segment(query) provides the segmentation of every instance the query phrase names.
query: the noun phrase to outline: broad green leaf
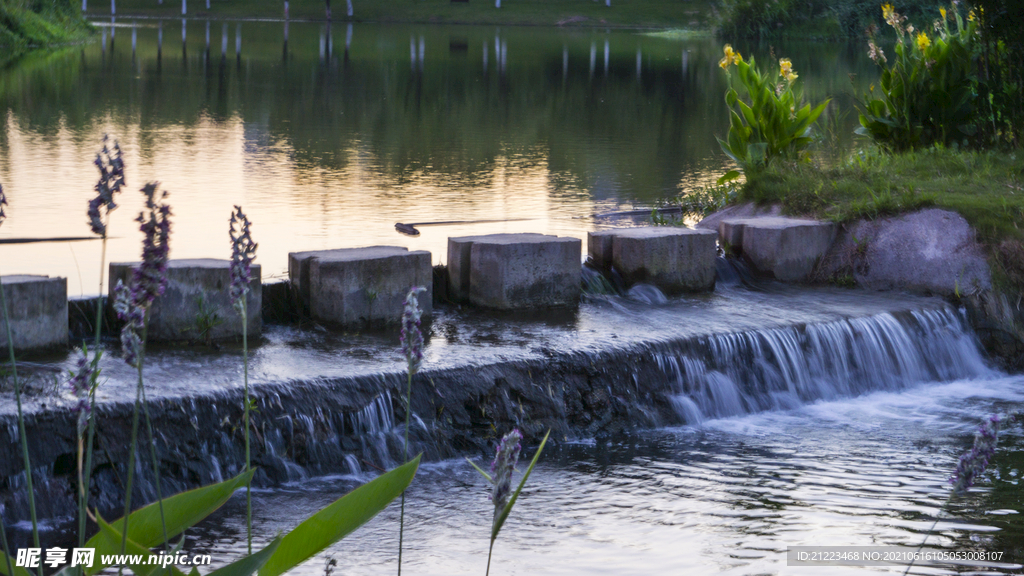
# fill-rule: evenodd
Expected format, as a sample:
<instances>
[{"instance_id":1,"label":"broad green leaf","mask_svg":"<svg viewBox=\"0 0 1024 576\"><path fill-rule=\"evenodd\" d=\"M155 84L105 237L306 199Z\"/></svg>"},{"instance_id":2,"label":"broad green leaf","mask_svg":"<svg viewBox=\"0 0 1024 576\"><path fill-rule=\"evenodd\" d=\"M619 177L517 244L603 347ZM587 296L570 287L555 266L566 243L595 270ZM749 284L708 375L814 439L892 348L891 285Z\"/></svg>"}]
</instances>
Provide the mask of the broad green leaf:
<instances>
[{"instance_id":1,"label":"broad green leaf","mask_svg":"<svg viewBox=\"0 0 1024 576\"><path fill-rule=\"evenodd\" d=\"M415 459L384 474L352 491L304 521L284 537L276 551L259 571L259 576L277 576L291 569L355 530L375 516L403 492L411 482L418 468L421 456L419 454Z\"/></svg>"},{"instance_id":2,"label":"broad green leaf","mask_svg":"<svg viewBox=\"0 0 1024 576\"><path fill-rule=\"evenodd\" d=\"M149 549L140 545L129 538L126 543L125 556L141 556L145 561L141 563L131 563L125 564L137 576L152 576L157 573L170 574L170 576L185 576L182 572L173 565L165 567L158 562L150 563L150 558L161 558L151 553ZM101 531L94 537L108 547L113 547L119 552L122 540L122 534L97 515L97 521ZM96 560L100 560L100 555L97 550Z\"/></svg>"},{"instance_id":3,"label":"broad green leaf","mask_svg":"<svg viewBox=\"0 0 1024 576\"><path fill-rule=\"evenodd\" d=\"M740 175L740 172L737 170L730 170L722 176L717 180L717 184L720 185L730 182L737 179Z\"/></svg>"},{"instance_id":4,"label":"broad green leaf","mask_svg":"<svg viewBox=\"0 0 1024 576\"><path fill-rule=\"evenodd\" d=\"M752 126L757 125L757 120L752 109L748 105L742 101L737 101L737 105L740 109L742 113L748 124L748 125Z\"/></svg>"},{"instance_id":5,"label":"broad green leaf","mask_svg":"<svg viewBox=\"0 0 1024 576\"><path fill-rule=\"evenodd\" d=\"M283 538L279 535L261 550L251 555L242 558L228 565L211 572L208 576L250 576L260 570L272 556L278 548Z\"/></svg>"},{"instance_id":6,"label":"broad green leaf","mask_svg":"<svg viewBox=\"0 0 1024 576\"><path fill-rule=\"evenodd\" d=\"M29 571L22 567L15 566L16 563L14 558L9 558L2 552L0 552L0 574L7 576L12 576L8 572L8 559L14 572L13 576L34 576Z\"/></svg>"},{"instance_id":7,"label":"broad green leaf","mask_svg":"<svg viewBox=\"0 0 1024 576\"><path fill-rule=\"evenodd\" d=\"M228 500L235 490L246 485L255 471L250 470L226 481L173 495L163 500L163 506L168 538L176 536L205 518ZM158 503L154 502L130 514L128 525L128 539L145 548L153 547L163 542L163 531ZM85 547L96 548L96 560L93 566L86 569L86 574L94 574L106 567L100 560L103 555L120 553L120 539L112 546L107 546L107 541L98 533L86 543ZM116 531L122 531L125 519L121 518L112 523Z\"/></svg>"},{"instance_id":8,"label":"broad green leaf","mask_svg":"<svg viewBox=\"0 0 1024 576\"><path fill-rule=\"evenodd\" d=\"M503 525L507 519L523 488L537 462L550 434L550 429L545 435L536 452L528 468L524 474L518 486L498 518L495 519L492 529L491 540L496 539Z\"/></svg>"},{"instance_id":9,"label":"broad green leaf","mask_svg":"<svg viewBox=\"0 0 1024 576\"><path fill-rule=\"evenodd\" d=\"M491 475L490 475L473 462L467 458L466 459L480 474L484 476L488 481L493 482ZM654 211L657 212L657 210Z\"/></svg>"}]
</instances>

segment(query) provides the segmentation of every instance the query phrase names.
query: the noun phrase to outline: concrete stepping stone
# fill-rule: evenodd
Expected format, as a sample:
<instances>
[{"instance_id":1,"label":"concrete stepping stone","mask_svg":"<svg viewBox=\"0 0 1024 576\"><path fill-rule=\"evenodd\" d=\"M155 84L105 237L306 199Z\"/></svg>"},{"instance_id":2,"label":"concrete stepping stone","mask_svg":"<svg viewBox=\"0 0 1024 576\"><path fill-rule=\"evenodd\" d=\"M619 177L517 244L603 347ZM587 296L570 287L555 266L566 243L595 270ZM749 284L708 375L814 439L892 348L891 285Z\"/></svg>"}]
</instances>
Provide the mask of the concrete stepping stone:
<instances>
[{"instance_id":1,"label":"concrete stepping stone","mask_svg":"<svg viewBox=\"0 0 1024 576\"><path fill-rule=\"evenodd\" d=\"M581 258L582 242L576 238L528 233L516 234L498 234L449 238L448 249L449 292L456 301L466 301L482 307L504 310L572 306L578 305L581 289Z\"/></svg>"},{"instance_id":2,"label":"concrete stepping stone","mask_svg":"<svg viewBox=\"0 0 1024 576\"><path fill-rule=\"evenodd\" d=\"M213 340L240 337L242 333L241 317L233 306L229 292L231 281L229 259L177 259L168 261L167 272L168 281L164 294L156 299L150 309L147 337L149 341ZM262 300L261 266L253 263L250 290L247 296L247 332L250 337L258 336L262 330L261 310ZM118 279L128 285L133 268L140 266L136 261L109 264L109 297L112 304Z\"/></svg>"},{"instance_id":3,"label":"concrete stepping stone","mask_svg":"<svg viewBox=\"0 0 1024 576\"><path fill-rule=\"evenodd\" d=\"M68 308L67 285L65 278L36 275L10 275L0 277L3 286L14 347L18 351L66 346L68 342ZM3 322L3 317L0 313L0 350L8 350L7 326Z\"/></svg>"},{"instance_id":4,"label":"concrete stepping stone","mask_svg":"<svg viewBox=\"0 0 1024 576\"><path fill-rule=\"evenodd\" d=\"M289 276L294 291L303 309L312 319L343 326L388 325L400 323L406 297L412 286L426 287L426 292L419 295L419 305L425 316L430 316L432 309L433 277L430 251L410 251L406 248L394 246L374 246L368 247L289 253Z\"/></svg>"},{"instance_id":5,"label":"concrete stepping stone","mask_svg":"<svg viewBox=\"0 0 1024 576\"><path fill-rule=\"evenodd\" d=\"M601 268L614 267L628 284L645 283L654 285L667 294L713 290L715 283L716 233L709 230L662 226L643 227L614 229L588 233L588 252L594 264Z\"/></svg>"},{"instance_id":6,"label":"concrete stepping stone","mask_svg":"<svg viewBox=\"0 0 1024 576\"><path fill-rule=\"evenodd\" d=\"M759 272L783 281L803 281L809 278L819 260L827 251L835 238L836 228L833 223L813 220L779 217L757 217L745 219L723 220L719 225L719 238L723 245L733 247Z\"/></svg>"}]
</instances>

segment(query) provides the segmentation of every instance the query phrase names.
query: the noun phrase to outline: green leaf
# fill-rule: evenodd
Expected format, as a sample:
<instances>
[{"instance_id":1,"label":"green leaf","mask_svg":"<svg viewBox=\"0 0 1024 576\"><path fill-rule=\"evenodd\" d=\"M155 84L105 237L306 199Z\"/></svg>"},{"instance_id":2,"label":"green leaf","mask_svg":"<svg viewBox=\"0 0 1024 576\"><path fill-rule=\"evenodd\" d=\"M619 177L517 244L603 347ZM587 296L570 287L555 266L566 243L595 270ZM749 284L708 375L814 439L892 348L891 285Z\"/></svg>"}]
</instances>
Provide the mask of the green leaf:
<instances>
[{"instance_id":1,"label":"green leaf","mask_svg":"<svg viewBox=\"0 0 1024 576\"><path fill-rule=\"evenodd\" d=\"M549 429L538 448L528 468L524 474L518 486L498 518L495 519L492 529L491 540L496 539L503 525L507 519L524 486L536 464L550 434Z\"/></svg>"},{"instance_id":2,"label":"green leaf","mask_svg":"<svg viewBox=\"0 0 1024 576\"><path fill-rule=\"evenodd\" d=\"M169 569L170 576L185 576L182 572L172 565L165 567L159 562L150 564L149 558L154 557L159 558L159 556L152 554L149 549L140 545L129 538L126 542L125 556L141 556L145 561L141 563L131 563L125 564L137 576L150 576L157 572L167 574ZM119 553L123 535L97 515L97 521L101 531L94 537L108 547L112 547ZM95 559L101 558L98 551Z\"/></svg>"},{"instance_id":3,"label":"green leaf","mask_svg":"<svg viewBox=\"0 0 1024 576\"><path fill-rule=\"evenodd\" d=\"M164 514L166 522L168 538L176 536L205 518L224 504L237 489L246 485L255 471L250 470L226 481L173 495L163 500ZM130 514L128 525L128 539L145 548L153 547L163 542L163 531L158 503L154 502ZM96 548L94 565L86 569L86 574L95 574L107 566L100 560L103 555L120 553L120 539L113 546L107 546L106 539L100 534L96 534L84 546ZM116 532L122 530L124 525L123 517L112 523Z\"/></svg>"},{"instance_id":4,"label":"green leaf","mask_svg":"<svg viewBox=\"0 0 1024 576\"><path fill-rule=\"evenodd\" d=\"M467 462L468 462L482 475L490 482L493 482L492 477L482 469L473 462L466 457ZM657 213L657 209L655 209L653 213Z\"/></svg>"},{"instance_id":5,"label":"green leaf","mask_svg":"<svg viewBox=\"0 0 1024 576\"><path fill-rule=\"evenodd\" d=\"M718 179L717 183L719 186L737 179L741 173L737 170L730 170Z\"/></svg>"},{"instance_id":6,"label":"green leaf","mask_svg":"<svg viewBox=\"0 0 1024 576\"><path fill-rule=\"evenodd\" d=\"M259 576L277 576L291 569L363 525L386 507L409 486L417 470L422 455L418 455L415 459L384 474L357 488L307 519L285 536L276 551L259 571Z\"/></svg>"},{"instance_id":7,"label":"green leaf","mask_svg":"<svg viewBox=\"0 0 1024 576\"><path fill-rule=\"evenodd\" d=\"M261 550L251 555L242 558L212 572L207 576L250 576L260 570L272 556L278 548L283 538L279 535Z\"/></svg>"},{"instance_id":8,"label":"green leaf","mask_svg":"<svg viewBox=\"0 0 1024 576\"><path fill-rule=\"evenodd\" d=\"M33 576L29 571L22 567L16 566L15 558L10 558L9 560L13 570L14 574L13 576ZM0 552L0 574L7 576L11 576L7 570L8 557L2 552Z\"/></svg>"}]
</instances>

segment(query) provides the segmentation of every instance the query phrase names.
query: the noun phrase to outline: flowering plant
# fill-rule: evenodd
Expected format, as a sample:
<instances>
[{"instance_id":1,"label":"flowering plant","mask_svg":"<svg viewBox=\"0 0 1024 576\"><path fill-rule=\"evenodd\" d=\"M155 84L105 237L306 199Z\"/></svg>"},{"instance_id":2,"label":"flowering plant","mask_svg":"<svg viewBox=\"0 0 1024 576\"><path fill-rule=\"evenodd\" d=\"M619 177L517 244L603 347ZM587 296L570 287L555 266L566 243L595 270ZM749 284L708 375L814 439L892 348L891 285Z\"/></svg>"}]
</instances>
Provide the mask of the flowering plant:
<instances>
[{"instance_id":1,"label":"flowering plant","mask_svg":"<svg viewBox=\"0 0 1024 576\"><path fill-rule=\"evenodd\" d=\"M777 158L797 160L802 157L804 149L812 142L811 127L828 105L829 99L813 107L809 104L805 104L796 83L798 76L789 59L780 59L778 72L760 72L753 57L748 62L729 45L725 45L723 58L718 64L728 74L732 66L736 66L739 83L746 93L747 99L741 99L735 88L730 87L726 94L726 102L731 109L730 129L726 140L718 139L723 151L746 171L763 167Z\"/></svg>"},{"instance_id":2,"label":"flowering plant","mask_svg":"<svg viewBox=\"0 0 1024 576\"><path fill-rule=\"evenodd\" d=\"M933 24L931 34L926 30L917 30L888 3L881 7L886 22L897 34L891 63L871 34L868 55L882 70L878 91L873 85L862 101L861 127L857 132L897 151L929 146L935 143L949 144L970 138L977 132L975 104L977 88L972 55L977 39L977 18L972 10L965 22L954 4L949 10L940 7L939 17ZM956 24L956 30L950 28L950 12Z\"/></svg>"},{"instance_id":3,"label":"flowering plant","mask_svg":"<svg viewBox=\"0 0 1024 576\"><path fill-rule=\"evenodd\" d=\"M521 452L522 433L518 429L515 429L503 436L496 450L496 454L491 466L491 474L487 473L467 458L467 460L492 486L490 497L494 508L486 574L489 572L494 543L535 466L550 434L550 430L546 433L514 492L511 490L513 473Z\"/></svg>"}]
</instances>

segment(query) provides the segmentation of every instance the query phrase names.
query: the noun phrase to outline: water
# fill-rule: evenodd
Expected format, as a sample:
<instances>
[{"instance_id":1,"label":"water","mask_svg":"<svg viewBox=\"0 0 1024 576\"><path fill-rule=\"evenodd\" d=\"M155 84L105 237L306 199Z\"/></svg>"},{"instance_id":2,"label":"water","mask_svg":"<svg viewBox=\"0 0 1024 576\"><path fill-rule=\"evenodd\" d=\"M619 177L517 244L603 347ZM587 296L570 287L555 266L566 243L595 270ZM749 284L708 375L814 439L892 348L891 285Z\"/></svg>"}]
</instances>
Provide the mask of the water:
<instances>
[{"instance_id":1,"label":"water","mask_svg":"<svg viewBox=\"0 0 1024 576\"><path fill-rule=\"evenodd\" d=\"M878 392L854 398L815 402L789 410L707 420L700 427L662 428L615 440L583 440L548 448L495 547L495 562L501 574L630 575L667 574L827 574L902 573L902 568L796 568L784 564L787 545L884 545L917 547L937 517L941 520L928 542L928 549L1003 551L1003 561L978 567L950 566L915 570L914 574L1019 574L1024 557L1020 478L1024 472L1024 439L1019 432L1005 439L986 481L947 512L939 512L949 491L946 480L980 419L993 411L1024 402L1024 377L922 384L900 392ZM424 464L407 497L405 569L414 574L478 574L485 565L491 512L485 482L462 460ZM298 574L321 574L325 555L339 559L339 573L357 575L392 574L397 546L397 509L394 505L362 529L297 570ZM262 538L286 529L354 486L351 475L309 480L255 495L256 531ZM236 555L244 549L244 500L238 498L187 543L185 549L208 550L217 558Z\"/></svg>"},{"instance_id":2,"label":"water","mask_svg":"<svg viewBox=\"0 0 1024 576\"><path fill-rule=\"evenodd\" d=\"M287 44L282 22L117 21L114 29L106 20L96 42L50 55L36 55L0 73L0 180L12 203L0 239L90 235L84 212L97 174L91 163L105 132L119 139L125 151L129 187L110 225L109 261L137 260L140 238L132 221L140 207L139 186L158 179L170 193L174 210L172 258L228 257L227 221L232 205L242 204L253 221L264 279L284 276L289 251L383 244L430 250L436 263L444 261L448 236L497 232L538 232L584 237L587 230L622 224L619 219L594 219L592 214L653 204L716 179L729 167L714 137L724 136L728 126L718 40L669 37L631 31L569 30L523 27L410 26L289 24ZM851 112L849 72L869 83L876 73L859 45L793 44L774 48L792 58L811 99L836 96L837 111ZM72 296L98 293L100 245L95 242L0 245L2 272L67 276ZM510 220L515 222L420 227L420 237L396 233L395 222ZM734 45L767 61L769 48Z\"/></svg>"}]
</instances>

